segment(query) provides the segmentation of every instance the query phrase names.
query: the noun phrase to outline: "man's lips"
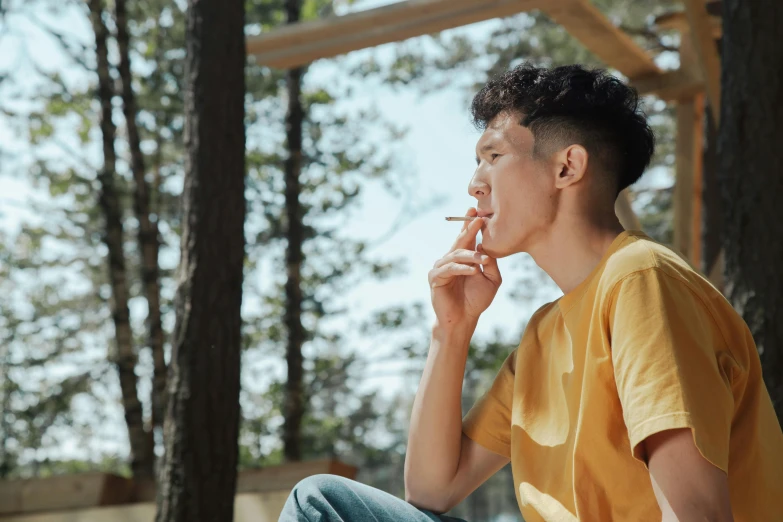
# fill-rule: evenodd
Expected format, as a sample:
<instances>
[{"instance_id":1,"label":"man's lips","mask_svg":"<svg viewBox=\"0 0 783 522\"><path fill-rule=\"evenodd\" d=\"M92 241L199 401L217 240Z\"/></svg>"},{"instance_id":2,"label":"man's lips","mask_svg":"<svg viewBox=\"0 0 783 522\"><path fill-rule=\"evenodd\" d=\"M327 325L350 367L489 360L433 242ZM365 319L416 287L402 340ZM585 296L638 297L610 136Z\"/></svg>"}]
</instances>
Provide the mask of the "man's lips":
<instances>
[{"instance_id":1,"label":"man's lips","mask_svg":"<svg viewBox=\"0 0 783 522\"><path fill-rule=\"evenodd\" d=\"M479 210L477 213L477 217L482 218L491 218L494 214L494 213L489 211Z\"/></svg>"}]
</instances>

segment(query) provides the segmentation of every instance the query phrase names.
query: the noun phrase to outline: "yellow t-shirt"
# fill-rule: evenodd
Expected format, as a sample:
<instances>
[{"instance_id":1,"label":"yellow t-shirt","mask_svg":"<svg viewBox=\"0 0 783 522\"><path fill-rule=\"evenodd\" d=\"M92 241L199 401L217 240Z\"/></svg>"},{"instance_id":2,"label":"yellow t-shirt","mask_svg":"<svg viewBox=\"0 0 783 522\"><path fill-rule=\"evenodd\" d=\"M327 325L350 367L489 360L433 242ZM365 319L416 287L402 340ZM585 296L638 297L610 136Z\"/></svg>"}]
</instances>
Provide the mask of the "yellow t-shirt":
<instances>
[{"instance_id":1,"label":"yellow t-shirt","mask_svg":"<svg viewBox=\"0 0 783 522\"><path fill-rule=\"evenodd\" d=\"M510 458L518 504L526 521L661 521L661 515L639 444L648 436L669 429L691 427L696 445L705 458L728 474L732 510L736 522L783 521L783 434L764 383L756 347L746 324L719 292L677 255L638 232L625 232L616 239L592 274L573 291L537 311L527 326L519 347L507 358L490 389L479 399L463 420L463 433L485 448Z\"/></svg>"}]
</instances>

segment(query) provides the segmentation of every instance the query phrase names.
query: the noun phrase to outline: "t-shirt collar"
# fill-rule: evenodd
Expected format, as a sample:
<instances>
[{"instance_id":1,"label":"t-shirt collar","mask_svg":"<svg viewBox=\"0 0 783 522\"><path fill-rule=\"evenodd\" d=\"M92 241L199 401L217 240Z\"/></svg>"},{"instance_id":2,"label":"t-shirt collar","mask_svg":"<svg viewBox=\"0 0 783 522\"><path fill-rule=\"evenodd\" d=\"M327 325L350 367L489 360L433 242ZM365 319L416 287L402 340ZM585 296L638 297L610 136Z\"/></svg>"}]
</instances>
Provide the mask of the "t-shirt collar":
<instances>
[{"instance_id":1,"label":"t-shirt collar","mask_svg":"<svg viewBox=\"0 0 783 522\"><path fill-rule=\"evenodd\" d=\"M605 252L597 265L585 279L569 292L561 297L559 301L559 305L563 314L572 308L582 296L591 283L602 271L609 257L619 250L622 245L631 237L647 237L643 232L630 230L625 230L616 237Z\"/></svg>"}]
</instances>

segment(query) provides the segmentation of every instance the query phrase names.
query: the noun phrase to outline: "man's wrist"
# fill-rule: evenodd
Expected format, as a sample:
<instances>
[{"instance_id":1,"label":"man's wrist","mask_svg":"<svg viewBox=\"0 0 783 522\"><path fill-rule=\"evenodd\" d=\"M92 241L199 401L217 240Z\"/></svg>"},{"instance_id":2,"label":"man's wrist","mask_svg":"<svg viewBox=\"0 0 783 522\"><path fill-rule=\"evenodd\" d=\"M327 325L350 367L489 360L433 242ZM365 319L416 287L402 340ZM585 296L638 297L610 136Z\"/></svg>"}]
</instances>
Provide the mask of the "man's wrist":
<instances>
[{"instance_id":1,"label":"man's wrist","mask_svg":"<svg viewBox=\"0 0 783 522\"><path fill-rule=\"evenodd\" d=\"M477 325L477 321L471 320L467 320L454 324L445 325L436 321L432 328L432 341L442 346L457 347L463 348L467 350L474 332Z\"/></svg>"}]
</instances>

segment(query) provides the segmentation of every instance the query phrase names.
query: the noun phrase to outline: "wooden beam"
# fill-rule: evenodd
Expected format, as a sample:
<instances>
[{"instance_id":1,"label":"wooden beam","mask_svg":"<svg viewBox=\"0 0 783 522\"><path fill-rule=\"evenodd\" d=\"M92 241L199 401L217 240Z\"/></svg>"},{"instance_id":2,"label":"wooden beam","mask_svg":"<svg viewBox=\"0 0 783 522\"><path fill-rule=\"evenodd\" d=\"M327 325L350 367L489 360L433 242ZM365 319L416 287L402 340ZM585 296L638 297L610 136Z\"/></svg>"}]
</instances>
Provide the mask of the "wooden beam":
<instances>
[{"instance_id":1,"label":"wooden beam","mask_svg":"<svg viewBox=\"0 0 783 522\"><path fill-rule=\"evenodd\" d=\"M626 230L642 230L642 226L638 217L633 210L628 189L626 189L619 194L615 204L615 211L621 223Z\"/></svg>"},{"instance_id":2,"label":"wooden beam","mask_svg":"<svg viewBox=\"0 0 783 522\"><path fill-rule=\"evenodd\" d=\"M686 16L688 21L690 38L697 57L699 66L705 79L707 96L717 125L720 120L720 59L712 30L712 22L704 4L704 0L683 0Z\"/></svg>"},{"instance_id":3,"label":"wooden beam","mask_svg":"<svg viewBox=\"0 0 783 522\"><path fill-rule=\"evenodd\" d=\"M688 31L688 20L684 11L675 11L660 15L656 17L653 24L657 29L670 30L675 30L682 33ZM710 24L712 37L716 40L722 37L722 22L720 17L713 17L710 17Z\"/></svg>"},{"instance_id":4,"label":"wooden beam","mask_svg":"<svg viewBox=\"0 0 783 522\"><path fill-rule=\"evenodd\" d=\"M331 57L357 50L437 32L494 18L508 16L538 7L541 0L408 0L390 5L340 16L296 24L278 29L268 33L247 38L247 54L254 55L257 63L279 68L289 68L304 65L318 59Z\"/></svg>"},{"instance_id":5,"label":"wooden beam","mask_svg":"<svg viewBox=\"0 0 783 522\"><path fill-rule=\"evenodd\" d=\"M278 51L288 47L327 42L331 39L345 36L350 33L358 33L375 28L381 28L422 18L450 15L463 9L479 6L481 2L474 0L407 0L371 9L353 12L342 16L335 15L319 19L306 21L280 27L261 35L247 37L248 54L261 54L272 51Z\"/></svg>"},{"instance_id":6,"label":"wooden beam","mask_svg":"<svg viewBox=\"0 0 783 522\"><path fill-rule=\"evenodd\" d=\"M640 95L653 94L664 100L669 101L684 99L691 99L696 95L704 91L704 83L701 77L690 70L677 69L673 71L639 77L635 78L630 81L631 86L635 87Z\"/></svg>"},{"instance_id":7,"label":"wooden beam","mask_svg":"<svg viewBox=\"0 0 783 522\"><path fill-rule=\"evenodd\" d=\"M588 0L551 0L539 7L556 22L563 26L566 30L608 66L614 68L630 79L657 74L661 72L649 54L639 46L624 32L617 27Z\"/></svg>"},{"instance_id":8,"label":"wooden beam","mask_svg":"<svg viewBox=\"0 0 783 522\"><path fill-rule=\"evenodd\" d=\"M693 99L680 101L677 105L676 114L677 133L676 138L676 177L674 191L674 247L689 260L694 267L700 267L701 261L702 199L703 123L704 95L697 95Z\"/></svg>"}]
</instances>

